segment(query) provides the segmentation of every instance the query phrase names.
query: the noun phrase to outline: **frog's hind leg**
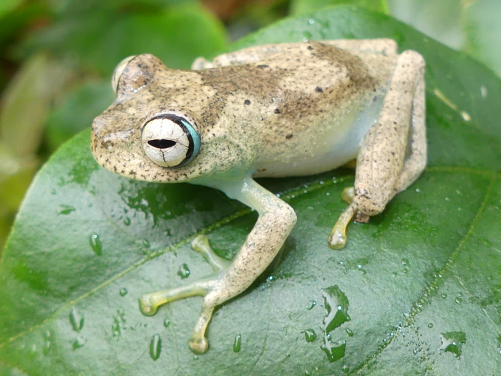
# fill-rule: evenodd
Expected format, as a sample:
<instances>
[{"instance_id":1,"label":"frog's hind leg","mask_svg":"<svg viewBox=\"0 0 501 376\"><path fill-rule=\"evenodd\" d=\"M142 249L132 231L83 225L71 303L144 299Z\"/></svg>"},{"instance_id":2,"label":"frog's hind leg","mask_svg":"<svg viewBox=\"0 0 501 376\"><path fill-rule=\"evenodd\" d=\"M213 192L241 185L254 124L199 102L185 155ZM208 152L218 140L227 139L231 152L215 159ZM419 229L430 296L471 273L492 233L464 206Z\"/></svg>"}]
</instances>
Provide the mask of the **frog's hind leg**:
<instances>
[{"instance_id":1,"label":"frog's hind leg","mask_svg":"<svg viewBox=\"0 0 501 376\"><path fill-rule=\"evenodd\" d=\"M389 201L399 192L405 189L416 180L426 166L426 149L424 59L417 52L411 51L405 51L398 58L395 70L377 122L371 128L364 138L357 159L357 165L354 190L350 204L338 220L329 238L329 247L336 249L342 249L346 243L346 227L355 214L360 212L367 217L381 213Z\"/></svg>"},{"instance_id":2,"label":"frog's hind leg","mask_svg":"<svg viewBox=\"0 0 501 376\"><path fill-rule=\"evenodd\" d=\"M204 353L208 348L208 342L205 333L215 307L245 291L273 260L285 241L296 221L296 216L292 208L287 204L249 178L238 181L211 182L211 186L220 189L230 197L234 198L251 207L259 213L259 217L254 227L247 237L245 242L231 263L217 256L211 249L205 237L196 237L192 244L194 249L201 252L216 272L189 285L146 295L140 300L140 307L142 312L147 315L154 315L159 305L187 297L199 295L203 297L202 309L189 343L191 349L197 353Z\"/></svg>"}]
</instances>

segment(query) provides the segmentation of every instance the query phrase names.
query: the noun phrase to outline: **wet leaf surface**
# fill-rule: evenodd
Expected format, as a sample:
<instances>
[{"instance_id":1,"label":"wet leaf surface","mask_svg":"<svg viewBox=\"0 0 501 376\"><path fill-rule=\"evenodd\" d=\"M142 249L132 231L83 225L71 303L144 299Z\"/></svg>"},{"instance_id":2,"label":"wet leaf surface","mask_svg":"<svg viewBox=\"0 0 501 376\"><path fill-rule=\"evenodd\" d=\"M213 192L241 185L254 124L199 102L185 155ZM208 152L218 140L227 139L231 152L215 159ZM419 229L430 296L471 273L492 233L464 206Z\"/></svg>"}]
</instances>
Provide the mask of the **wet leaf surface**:
<instances>
[{"instance_id":1,"label":"wet leaf surface","mask_svg":"<svg viewBox=\"0 0 501 376\"><path fill-rule=\"evenodd\" d=\"M346 7L282 21L236 44L234 48L255 44L318 39L390 37L396 39L402 50L412 48L423 54L426 60L429 155L429 167L419 180L390 203L384 213L365 224L352 224L348 231L349 245L340 252L327 248L327 235L345 205L340 199L342 189L354 183L351 171L340 169L320 176L260 181L291 204L298 213L298 223L276 260L248 291L218 308L209 328L210 351L195 357L187 345L201 306L201 298L191 298L162 307L155 317L145 317L138 311L137 300L144 293L181 285L212 272L210 267L188 244L197 234L205 233L221 257L232 258L256 220L256 214L215 190L196 186L152 184L125 179L98 167L89 151L88 130L64 145L39 173L23 203L0 266L0 371L39 375L125 375L270 374L449 375L499 374L501 367L501 232L501 134L500 130L501 82L485 68L464 55L448 49L389 17ZM184 279L177 273L182 267L191 271Z\"/></svg>"}]
</instances>

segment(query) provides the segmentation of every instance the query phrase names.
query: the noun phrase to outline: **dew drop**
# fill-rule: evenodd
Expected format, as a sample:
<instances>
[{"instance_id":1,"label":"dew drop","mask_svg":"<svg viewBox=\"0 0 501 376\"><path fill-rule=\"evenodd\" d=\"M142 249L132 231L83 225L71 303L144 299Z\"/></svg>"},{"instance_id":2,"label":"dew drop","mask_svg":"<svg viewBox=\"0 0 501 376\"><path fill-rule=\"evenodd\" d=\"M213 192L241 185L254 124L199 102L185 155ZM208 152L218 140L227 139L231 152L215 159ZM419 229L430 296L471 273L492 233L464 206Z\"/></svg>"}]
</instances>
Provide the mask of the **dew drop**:
<instances>
[{"instance_id":1,"label":"dew drop","mask_svg":"<svg viewBox=\"0 0 501 376\"><path fill-rule=\"evenodd\" d=\"M152 338L150 342L150 348L149 350L150 356L155 362L160 356L162 345L162 341L159 335L155 334Z\"/></svg>"},{"instance_id":2,"label":"dew drop","mask_svg":"<svg viewBox=\"0 0 501 376\"><path fill-rule=\"evenodd\" d=\"M328 314L324 317L325 333L328 334L333 330L340 326L344 323L351 320L348 314L348 308L349 304L348 299L345 294L341 291L337 285L328 288L323 290L323 295L325 303L325 308ZM331 308L335 307L334 310Z\"/></svg>"},{"instance_id":3,"label":"dew drop","mask_svg":"<svg viewBox=\"0 0 501 376\"><path fill-rule=\"evenodd\" d=\"M460 304L462 303L462 299L460 297L456 297L455 299L455 303L459 305Z\"/></svg>"},{"instance_id":4,"label":"dew drop","mask_svg":"<svg viewBox=\"0 0 501 376\"><path fill-rule=\"evenodd\" d=\"M313 19L309 19L308 22L309 25L313 25L315 22L315 20Z\"/></svg>"},{"instance_id":5,"label":"dew drop","mask_svg":"<svg viewBox=\"0 0 501 376\"><path fill-rule=\"evenodd\" d=\"M428 328L433 328L434 324L433 326L433 323L429 323L428 326Z\"/></svg>"},{"instance_id":6,"label":"dew drop","mask_svg":"<svg viewBox=\"0 0 501 376\"><path fill-rule=\"evenodd\" d=\"M190 273L190 271L187 264L185 263L183 263L179 268L177 274L183 279L185 279L189 277Z\"/></svg>"},{"instance_id":7,"label":"dew drop","mask_svg":"<svg viewBox=\"0 0 501 376\"><path fill-rule=\"evenodd\" d=\"M144 247L148 248L150 247L150 243L147 239L143 239L142 242Z\"/></svg>"},{"instance_id":8,"label":"dew drop","mask_svg":"<svg viewBox=\"0 0 501 376\"><path fill-rule=\"evenodd\" d=\"M307 310L309 310L313 309L316 305L317 304L315 300L310 300L310 302L307 308Z\"/></svg>"},{"instance_id":9,"label":"dew drop","mask_svg":"<svg viewBox=\"0 0 501 376\"><path fill-rule=\"evenodd\" d=\"M58 214L67 215L76 210L73 206L67 205L60 205L60 210Z\"/></svg>"},{"instance_id":10,"label":"dew drop","mask_svg":"<svg viewBox=\"0 0 501 376\"><path fill-rule=\"evenodd\" d=\"M442 334L442 342L441 351L453 353L458 359L461 355L462 351L462 344L466 344L466 334L463 332L447 332Z\"/></svg>"},{"instance_id":11,"label":"dew drop","mask_svg":"<svg viewBox=\"0 0 501 376\"><path fill-rule=\"evenodd\" d=\"M70 311L69 317L73 330L77 332L80 332L84 325L84 316L80 314L80 313L74 306Z\"/></svg>"},{"instance_id":12,"label":"dew drop","mask_svg":"<svg viewBox=\"0 0 501 376\"><path fill-rule=\"evenodd\" d=\"M467 122L471 121L471 116L465 111L461 111L460 114L462 116L463 120Z\"/></svg>"},{"instance_id":13,"label":"dew drop","mask_svg":"<svg viewBox=\"0 0 501 376\"><path fill-rule=\"evenodd\" d=\"M29 354L32 358L36 355L37 351L37 346L34 344L32 344L30 348Z\"/></svg>"},{"instance_id":14,"label":"dew drop","mask_svg":"<svg viewBox=\"0 0 501 376\"><path fill-rule=\"evenodd\" d=\"M347 328L345 330L349 337L353 337L354 335L354 333L351 329Z\"/></svg>"},{"instance_id":15,"label":"dew drop","mask_svg":"<svg viewBox=\"0 0 501 376\"><path fill-rule=\"evenodd\" d=\"M238 333L235 337L233 345L233 351L236 353L240 352L241 348L241 335L239 334Z\"/></svg>"},{"instance_id":16,"label":"dew drop","mask_svg":"<svg viewBox=\"0 0 501 376\"><path fill-rule=\"evenodd\" d=\"M165 328L169 327L169 326L171 322L170 320L166 318L163 323Z\"/></svg>"},{"instance_id":17,"label":"dew drop","mask_svg":"<svg viewBox=\"0 0 501 376\"><path fill-rule=\"evenodd\" d=\"M312 342L316 340L317 336L317 335L313 329L306 329L304 332L306 341L308 342Z\"/></svg>"},{"instance_id":18,"label":"dew drop","mask_svg":"<svg viewBox=\"0 0 501 376\"><path fill-rule=\"evenodd\" d=\"M77 349L83 347L86 343L86 339L82 336L77 336L73 343L73 349Z\"/></svg>"},{"instance_id":19,"label":"dew drop","mask_svg":"<svg viewBox=\"0 0 501 376\"><path fill-rule=\"evenodd\" d=\"M90 237L90 243L91 247L96 254L97 255L99 256L102 255L102 244L100 239L98 235L94 233Z\"/></svg>"},{"instance_id":20,"label":"dew drop","mask_svg":"<svg viewBox=\"0 0 501 376\"><path fill-rule=\"evenodd\" d=\"M49 354L51 347L51 333L48 329L45 334L45 342L43 350L44 355L45 355Z\"/></svg>"},{"instance_id":21,"label":"dew drop","mask_svg":"<svg viewBox=\"0 0 501 376\"><path fill-rule=\"evenodd\" d=\"M129 217L125 217L123 221L123 223L127 226L129 226L131 223L131 219Z\"/></svg>"},{"instance_id":22,"label":"dew drop","mask_svg":"<svg viewBox=\"0 0 501 376\"><path fill-rule=\"evenodd\" d=\"M127 295L128 292L126 288L121 288L119 291L119 295L123 297L126 295Z\"/></svg>"},{"instance_id":23,"label":"dew drop","mask_svg":"<svg viewBox=\"0 0 501 376\"><path fill-rule=\"evenodd\" d=\"M441 297L444 299L448 298L447 297L447 295L448 294L445 293L441 294Z\"/></svg>"},{"instance_id":24,"label":"dew drop","mask_svg":"<svg viewBox=\"0 0 501 376\"><path fill-rule=\"evenodd\" d=\"M338 346L334 346L329 342L325 342L321 347L321 348L325 353L326 354L328 359L331 363L336 361L344 357L345 355L346 348L346 344L344 341L342 344Z\"/></svg>"},{"instance_id":25,"label":"dew drop","mask_svg":"<svg viewBox=\"0 0 501 376\"><path fill-rule=\"evenodd\" d=\"M486 99L488 95L488 92L487 87L482 85L480 88L480 92L483 99Z\"/></svg>"}]
</instances>

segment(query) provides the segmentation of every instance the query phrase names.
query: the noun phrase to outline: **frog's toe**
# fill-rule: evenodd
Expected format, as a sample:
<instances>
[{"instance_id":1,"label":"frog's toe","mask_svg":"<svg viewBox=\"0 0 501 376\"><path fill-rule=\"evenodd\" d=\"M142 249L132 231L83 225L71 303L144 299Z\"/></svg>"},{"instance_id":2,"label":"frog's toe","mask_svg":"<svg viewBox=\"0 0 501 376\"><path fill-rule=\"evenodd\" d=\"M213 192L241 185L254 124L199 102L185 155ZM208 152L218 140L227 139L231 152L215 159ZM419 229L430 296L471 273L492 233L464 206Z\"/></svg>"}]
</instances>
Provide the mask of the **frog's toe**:
<instances>
[{"instance_id":1,"label":"frog's toe","mask_svg":"<svg viewBox=\"0 0 501 376\"><path fill-rule=\"evenodd\" d=\"M344 231L342 232L337 229L334 229L329 238L328 242L329 248L339 250L345 247L347 241L346 236L344 233Z\"/></svg>"},{"instance_id":2,"label":"frog's toe","mask_svg":"<svg viewBox=\"0 0 501 376\"><path fill-rule=\"evenodd\" d=\"M341 215L335 225L329 237L328 243L330 248L335 249L341 249L345 247L347 241L346 232L346 228L348 224L351 220L357 211L357 206L353 201L350 204Z\"/></svg>"},{"instance_id":3,"label":"frog's toe","mask_svg":"<svg viewBox=\"0 0 501 376\"><path fill-rule=\"evenodd\" d=\"M140 310L144 315L148 316L152 316L156 314L158 306L151 303L149 295L145 295L139 299L139 304Z\"/></svg>"},{"instance_id":4,"label":"frog's toe","mask_svg":"<svg viewBox=\"0 0 501 376\"><path fill-rule=\"evenodd\" d=\"M190 338L189 345L190 347L193 352L198 354L202 354L206 352L208 350L209 344L208 340L205 337L195 334Z\"/></svg>"},{"instance_id":5,"label":"frog's toe","mask_svg":"<svg viewBox=\"0 0 501 376\"><path fill-rule=\"evenodd\" d=\"M193 250L200 252L215 271L219 271L227 269L230 264L230 262L218 256L212 249L206 236L204 235L198 235L191 243Z\"/></svg>"}]
</instances>

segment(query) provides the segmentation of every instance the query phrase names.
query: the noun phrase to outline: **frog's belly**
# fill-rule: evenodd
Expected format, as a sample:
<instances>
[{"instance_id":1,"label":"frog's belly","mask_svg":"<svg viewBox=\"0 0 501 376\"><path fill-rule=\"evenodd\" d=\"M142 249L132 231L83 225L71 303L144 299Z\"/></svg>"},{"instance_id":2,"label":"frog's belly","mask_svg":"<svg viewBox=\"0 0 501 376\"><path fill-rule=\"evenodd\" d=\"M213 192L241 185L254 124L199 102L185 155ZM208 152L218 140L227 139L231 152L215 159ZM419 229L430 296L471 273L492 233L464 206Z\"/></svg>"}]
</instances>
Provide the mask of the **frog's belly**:
<instances>
[{"instance_id":1,"label":"frog's belly","mask_svg":"<svg viewBox=\"0 0 501 376\"><path fill-rule=\"evenodd\" d=\"M295 155L289 155L290 150L284 149L281 154L287 157L270 158L270 161L260 161L255 168L254 177L279 177L311 175L328 171L339 167L356 158L361 141L370 128L377 122L379 112L382 105L383 97L378 100L364 112L357 116L349 117L339 124L336 125L332 134L318 135L319 141L315 142L313 147L306 145L298 148L306 153L299 153Z\"/></svg>"}]
</instances>

